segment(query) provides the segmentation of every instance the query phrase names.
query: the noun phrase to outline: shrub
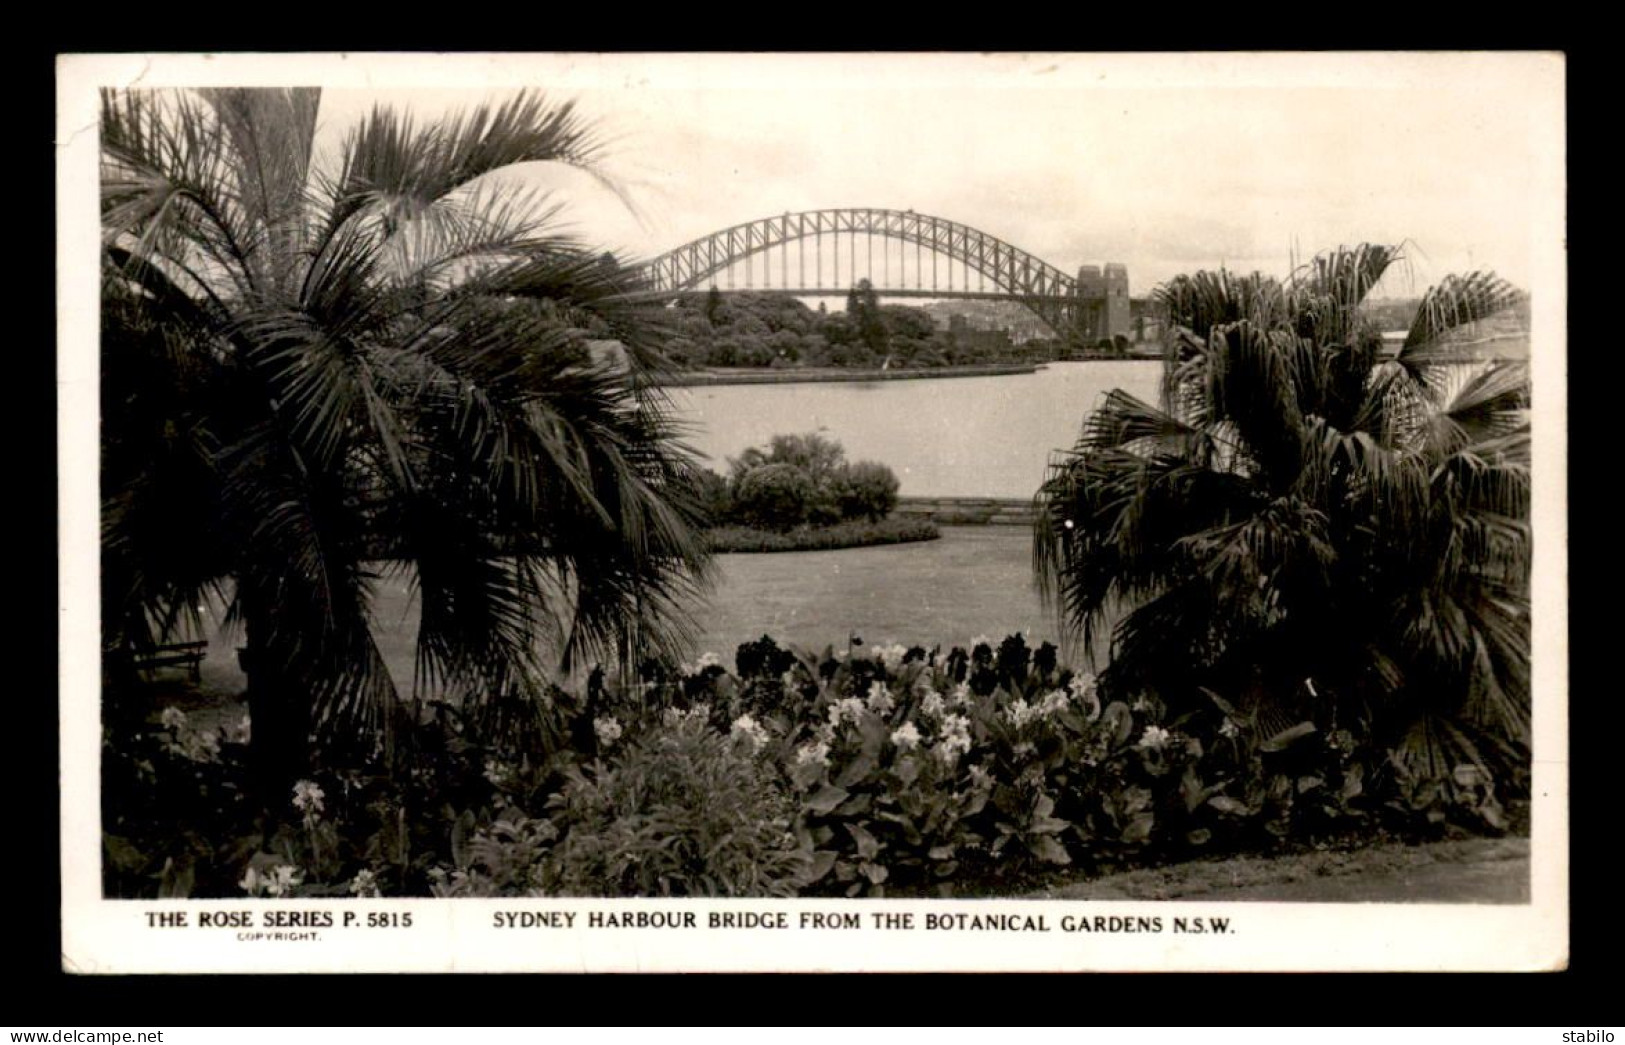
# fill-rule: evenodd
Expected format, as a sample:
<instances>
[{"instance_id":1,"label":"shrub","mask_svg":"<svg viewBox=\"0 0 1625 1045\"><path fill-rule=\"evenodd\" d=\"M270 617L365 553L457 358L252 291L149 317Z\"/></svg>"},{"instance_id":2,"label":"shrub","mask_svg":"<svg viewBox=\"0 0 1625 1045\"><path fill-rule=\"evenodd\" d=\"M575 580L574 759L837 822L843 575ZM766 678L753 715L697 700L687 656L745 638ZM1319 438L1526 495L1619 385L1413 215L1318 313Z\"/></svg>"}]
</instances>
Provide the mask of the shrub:
<instances>
[{"instance_id":1,"label":"shrub","mask_svg":"<svg viewBox=\"0 0 1625 1045\"><path fill-rule=\"evenodd\" d=\"M895 473L885 465L870 461L862 461L846 466L840 474L838 481L838 502L841 515L846 519L865 518L872 522L882 519L895 508L900 483Z\"/></svg>"},{"instance_id":2,"label":"shrub","mask_svg":"<svg viewBox=\"0 0 1625 1045\"><path fill-rule=\"evenodd\" d=\"M876 522L850 521L822 527L796 527L786 531L774 531L744 527L716 527L707 532L708 547L714 553L758 553L823 550L925 541L940 538L940 529L929 519L901 518L893 517Z\"/></svg>"},{"instance_id":3,"label":"shrub","mask_svg":"<svg viewBox=\"0 0 1625 1045\"><path fill-rule=\"evenodd\" d=\"M767 463L743 472L734 485L732 492L736 515L751 524L773 530L787 530L808 521L812 513L812 506L819 494L818 488L806 471L792 464L784 463Z\"/></svg>"},{"instance_id":4,"label":"shrub","mask_svg":"<svg viewBox=\"0 0 1625 1045\"><path fill-rule=\"evenodd\" d=\"M873 522L884 518L896 505L899 482L893 470L876 462L845 463L842 445L816 433L774 436L767 448L751 448L730 462L729 503L718 502L722 510L712 516L716 523L741 523L782 530L798 525L829 526L844 520L863 518Z\"/></svg>"},{"instance_id":5,"label":"shrub","mask_svg":"<svg viewBox=\"0 0 1625 1045\"><path fill-rule=\"evenodd\" d=\"M791 806L753 756L753 740L712 730L703 715L668 710L659 728L646 731L606 766L599 763L577 772L552 805L564 836L551 855L557 887L563 894L602 896L792 896L805 875L809 862L790 832Z\"/></svg>"},{"instance_id":6,"label":"shrub","mask_svg":"<svg viewBox=\"0 0 1625 1045\"><path fill-rule=\"evenodd\" d=\"M254 829L253 806L245 800L248 784L245 738L198 729L180 712L168 709L159 728L140 722L131 723L129 733L103 736L102 761L103 886L106 896L121 898L239 895L236 885L241 863L254 848L254 842L242 842Z\"/></svg>"},{"instance_id":7,"label":"shrub","mask_svg":"<svg viewBox=\"0 0 1625 1045\"><path fill-rule=\"evenodd\" d=\"M746 450L739 458L730 461L733 481L737 482L748 472L763 465L778 464L791 465L804 472L816 483L825 483L831 480L844 464L844 449L839 443L816 433L773 436L766 450L754 447Z\"/></svg>"},{"instance_id":8,"label":"shrub","mask_svg":"<svg viewBox=\"0 0 1625 1045\"><path fill-rule=\"evenodd\" d=\"M469 840L454 847L457 869L448 874L441 868L431 872L432 892L436 897L455 898L551 894L556 875L546 858L559 833L552 821L521 817L501 819L476 831Z\"/></svg>"},{"instance_id":9,"label":"shrub","mask_svg":"<svg viewBox=\"0 0 1625 1045\"><path fill-rule=\"evenodd\" d=\"M728 481L721 475L706 469L697 469L693 472L696 498L699 502L706 517L712 525L719 525L732 518L735 512L735 507Z\"/></svg>"}]
</instances>

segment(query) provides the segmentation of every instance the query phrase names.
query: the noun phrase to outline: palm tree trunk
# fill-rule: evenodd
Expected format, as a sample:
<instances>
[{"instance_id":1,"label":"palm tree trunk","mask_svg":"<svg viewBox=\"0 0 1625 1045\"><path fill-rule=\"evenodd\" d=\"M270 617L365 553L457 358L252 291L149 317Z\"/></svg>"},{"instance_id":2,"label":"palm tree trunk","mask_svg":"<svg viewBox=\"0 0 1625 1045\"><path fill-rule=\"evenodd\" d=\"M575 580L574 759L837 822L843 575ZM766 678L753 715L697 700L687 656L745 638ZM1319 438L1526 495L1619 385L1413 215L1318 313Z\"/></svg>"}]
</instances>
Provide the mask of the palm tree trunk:
<instances>
[{"instance_id":1,"label":"palm tree trunk","mask_svg":"<svg viewBox=\"0 0 1625 1045\"><path fill-rule=\"evenodd\" d=\"M291 816L293 785L310 774L310 704L308 692L287 668L288 658L272 648L267 638L273 633L268 617L269 601L244 594L243 601L247 645L240 657L248 680L247 695L252 726L249 745L250 778L254 793L253 797L267 816L267 832L272 831L279 822Z\"/></svg>"}]
</instances>

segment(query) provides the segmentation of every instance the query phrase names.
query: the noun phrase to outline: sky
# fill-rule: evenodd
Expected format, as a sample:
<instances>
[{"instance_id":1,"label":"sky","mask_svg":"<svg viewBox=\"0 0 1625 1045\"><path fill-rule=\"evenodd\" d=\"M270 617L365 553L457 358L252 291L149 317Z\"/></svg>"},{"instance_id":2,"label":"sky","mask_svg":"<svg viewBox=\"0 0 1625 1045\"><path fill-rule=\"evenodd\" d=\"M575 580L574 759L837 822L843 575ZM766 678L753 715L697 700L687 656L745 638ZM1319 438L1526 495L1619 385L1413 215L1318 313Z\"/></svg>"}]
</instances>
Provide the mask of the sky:
<instances>
[{"instance_id":1,"label":"sky","mask_svg":"<svg viewBox=\"0 0 1625 1045\"><path fill-rule=\"evenodd\" d=\"M1298 260L1337 245L1369 241L1404 243L1408 262L1383 289L1392 294L1416 293L1445 273L1486 267L1528 288L1541 255L1554 248L1533 212L1560 190L1561 65L1544 55L881 56L616 56L539 57L500 72L574 101L609 142L602 164L626 200L579 171L532 164L518 179L554 190L576 232L596 245L647 258L731 225L780 213L842 206L910 209L971 225L1074 273L1080 264L1126 263L1135 295L1179 273L1214 267L1284 273ZM332 142L374 103L404 106L426 117L512 92L494 82L491 87L328 89L323 97L322 135Z\"/></svg>"},{"instance_id":2,"label":"sky","mask_svg":"<svg viewBox=\"0 0 1625 1045\"><path fill-rule=\"evenodd\" d=\"M728 226L785 212L836 207L906 208L973 226L1073 273L1081 264L1126 263L1135 296L1180 273L1219 267L1284 275L1298 261L1337 245L1370 241L1405 244L1406 261L1382 292L1413 295L1446 273L1489 268L1527 289L1562 260L1563 67L1559 56L1536 54L1305 54L454 55L134 56L128 66L143 85L196 82L321 84L320 141L331 147L375 103L403 107L426 119L531 87L574 102L608 142L601 166L622 192L560 165L526 165L513 180L553 190L576 234L593 245L646 259Z\"/></svg>"}]
</instances>

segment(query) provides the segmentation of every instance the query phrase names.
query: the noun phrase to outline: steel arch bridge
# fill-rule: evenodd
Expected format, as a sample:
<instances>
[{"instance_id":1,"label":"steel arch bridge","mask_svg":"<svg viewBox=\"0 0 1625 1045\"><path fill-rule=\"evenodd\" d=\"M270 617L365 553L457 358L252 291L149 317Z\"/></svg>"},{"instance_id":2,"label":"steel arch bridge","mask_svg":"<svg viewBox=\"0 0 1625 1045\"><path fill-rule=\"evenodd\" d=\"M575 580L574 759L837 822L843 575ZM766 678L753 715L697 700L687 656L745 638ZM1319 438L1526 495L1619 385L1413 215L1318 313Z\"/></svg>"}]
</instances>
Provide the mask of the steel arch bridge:
<instances>
[{"instance_id":1,"label":"steel arch bridge","mask_svg":"<svg viewBox=\"0 0 1625 1045\"><path fill-rule=\"evenodd\" d=\"M654 292L699 290L743 261L746 289L771 289L804 296L843 296L859 278L869 278L879 296L893 297L972 298L1016 301L1026 306L1058 334L1101 333L1103 288L1080 285L1080 279L998 238L957 222L916 212L871 208L850 208L787 213L740 224L694 240L635 268L637 281ZM914 246L913 287L908 286L907 246ZM874 267L875 241L882 243L883 276ZM859 239L863 242L867 275L859 276ZM1125 269L1122 279L1122 313L1126 320L1128 305ZM754 287L754 261L761 259L762 287ZM891 276L891 252L896 245L898 280ZM772 284L774 261L778 262L779 285ZM929 251L931 262L927 272L924 256ZM848 263L842 280L843 252ZM980 287L969 286L973 273Z\"/></svg>"}]
</instances>

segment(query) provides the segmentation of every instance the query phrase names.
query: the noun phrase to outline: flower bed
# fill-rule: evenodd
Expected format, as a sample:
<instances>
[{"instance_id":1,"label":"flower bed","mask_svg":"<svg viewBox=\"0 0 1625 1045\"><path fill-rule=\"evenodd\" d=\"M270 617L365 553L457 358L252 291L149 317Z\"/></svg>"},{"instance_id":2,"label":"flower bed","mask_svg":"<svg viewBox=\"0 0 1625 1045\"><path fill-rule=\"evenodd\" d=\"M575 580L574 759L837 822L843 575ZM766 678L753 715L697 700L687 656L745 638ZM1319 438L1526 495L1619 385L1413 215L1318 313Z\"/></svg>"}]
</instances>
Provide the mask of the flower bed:
<instances>
[{"instance_id":1,"label":"flower bed","mask_svg":"<svg viewBox=\"0 0 1625 1045\"><path fill-rule=\"evenodd\" d=\"M409 738L410 766L393 774L325 769L297 785L279 826L254 822L243 799L241 736L199 737L178 713L106 755L107 890L113 895L683 895L979 895L1066 865L1092 872L1386 832L1437 837L1451 824L1493 833L1504 827L1496 784L1464 766L1441 780L1411 778L1358 734L1309 722L1266 731L1215 693L1201 707L1174 714L1159 699L1103 700L1093 678L1058 665L1055 648L1014 637L941 651L897 646L818 654L781 649L769 638L739 646L732 673L712 654L691 665L647 663L636 681L617 690L596 673L580 697L558 691L540 740L518 745L510 732L491 737L444 705Z\"/></svg>"}]
</instances>

